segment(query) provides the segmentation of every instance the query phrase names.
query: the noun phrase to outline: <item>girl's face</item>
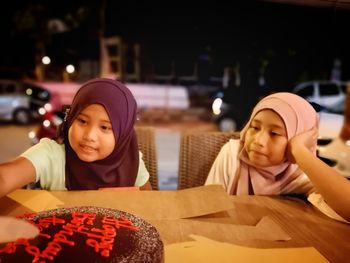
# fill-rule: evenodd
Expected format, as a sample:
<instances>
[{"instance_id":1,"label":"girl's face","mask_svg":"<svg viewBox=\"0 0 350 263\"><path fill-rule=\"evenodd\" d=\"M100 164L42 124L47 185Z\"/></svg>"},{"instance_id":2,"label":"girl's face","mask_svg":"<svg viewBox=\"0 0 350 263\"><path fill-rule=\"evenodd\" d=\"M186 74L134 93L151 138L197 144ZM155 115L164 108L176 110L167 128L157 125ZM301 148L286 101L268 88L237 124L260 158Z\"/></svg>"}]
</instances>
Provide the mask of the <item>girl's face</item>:
<instances>
[{"instance_id":1,"label":"girl's face","mask_svg":"<svg viewBox=\"0 0 350 263\"><path fill-rule=\"evenodd\" d=\"M109 117L104 107L99 104L91 104L81 111L79 115L75 119L69 129L68 134L69 142L72 148L81 160L87 162L91 162L104 159L110 155L116 146L116 142Z\"/></svg>"},{"instance_id":2,"label":"girl's face","mask_svg":"<svg viewBox=\"0 0 350 263\"><path fill-rule=\"evenodd\" d=\"M288 142L287 133L284 123L280 116L272 110L263 110L258 112L251 122L245 136L244 148L247 152L250 161L260 167L266 167L279 164L285 160L285 155Z\"/></svg>"}]
</instances>

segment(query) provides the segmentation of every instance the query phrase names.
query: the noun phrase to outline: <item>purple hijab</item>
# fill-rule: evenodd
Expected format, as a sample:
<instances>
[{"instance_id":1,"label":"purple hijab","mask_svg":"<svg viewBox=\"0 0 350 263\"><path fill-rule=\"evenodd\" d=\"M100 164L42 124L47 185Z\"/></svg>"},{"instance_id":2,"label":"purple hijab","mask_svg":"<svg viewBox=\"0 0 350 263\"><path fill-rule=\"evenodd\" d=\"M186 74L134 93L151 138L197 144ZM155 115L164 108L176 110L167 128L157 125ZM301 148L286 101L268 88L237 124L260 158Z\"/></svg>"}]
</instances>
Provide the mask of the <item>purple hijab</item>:
<instances>
[{"instance_id":1,"label":"purple hijab","mask_svg":"<svg viewBox=\"0 0 350 263\"><path fill-rule=\"evenodd\" d=\"M79 89L74 98L69 112L62 130L66 152L66 172L65 176L66 182L66 186L68 190L94 190L105 187L112 187L133 186L136 180L139 164L139 155L137 139L134 129L134 125L136 117L137 104L132 94L121 82L114 80L102 78L96 78L87 82ZM83 109L92 104L100 104L104 107L110 119L112 126L115 139L117 145L110 155L104 159L92 162L85 162L80 160L69 144L68 135L69 128L75 119Z\"/></svg>"}]
</instances>

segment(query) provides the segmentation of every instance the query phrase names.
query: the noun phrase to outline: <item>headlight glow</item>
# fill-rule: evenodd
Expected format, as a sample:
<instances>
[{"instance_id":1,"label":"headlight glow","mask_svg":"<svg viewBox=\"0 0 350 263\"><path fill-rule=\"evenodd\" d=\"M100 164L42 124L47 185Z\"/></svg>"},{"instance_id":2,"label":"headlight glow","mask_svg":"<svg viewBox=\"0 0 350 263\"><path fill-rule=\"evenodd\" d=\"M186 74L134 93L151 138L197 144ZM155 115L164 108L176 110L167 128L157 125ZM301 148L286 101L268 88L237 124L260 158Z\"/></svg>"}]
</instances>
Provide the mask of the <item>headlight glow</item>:
<instances>
[{"instance_id":1,"label":"headlight glow","mask_svg":"<svg viewBox=\"0 0 350 263\"><path fill-rule=\"evenodd\" d=\"M40 115L44 115L46 112L46 111L42 106L41 109L40 107L38 111Z\"/></svg>"},{"instance_id":2,"label":"headlight glow","mask_svg":"<svg viewBox=\"0 0 350 263\"><path fill-rule=\"evenodd\" d=\"M221 112L222 100L221 98L217 98L213 101L212 106L212 110L214 115L219 115Z\"/></svg>"},{"instance_id":3,"label":"headlight glow","mask_svg":"<svg viewBox=\"0 0 350 263\"><path fill-rule=\"evenodd\" d=\"M50 125L50 121L48 120L44 120L43 123L44 128L45 127L49 127Z\"/></svg>"},{"instance_id":4,"label":"headlight glow","mask_svg":"<svg viewBox=\"0 0 350 263\"><path fill-rule=\"evenodd\" d=\"M35 131L31 131L28 133L28 137L31 139L33 139L37 136L36 135Z\"/></svg>"},{"instance_id":5,"label":"headlight glow","mask_svg":"<svg viewBox=\"0 0 350 263\"><path fill-rule=\"evenodd\" d=\"M46 103L44 106L45 110L49 112L52 110L52 105L50 103Z\"/></svg>"}]
</instances>

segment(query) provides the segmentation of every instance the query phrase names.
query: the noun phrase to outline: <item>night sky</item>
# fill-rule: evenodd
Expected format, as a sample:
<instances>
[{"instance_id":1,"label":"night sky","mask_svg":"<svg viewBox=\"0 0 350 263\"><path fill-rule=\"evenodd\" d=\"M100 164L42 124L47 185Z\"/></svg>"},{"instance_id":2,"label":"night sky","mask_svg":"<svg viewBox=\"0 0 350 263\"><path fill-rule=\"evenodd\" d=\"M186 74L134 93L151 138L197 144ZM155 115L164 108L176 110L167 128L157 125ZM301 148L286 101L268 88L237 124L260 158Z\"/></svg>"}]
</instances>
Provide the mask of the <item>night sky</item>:
<instances>
[{"instance_id":1,"label":"night sky","mask_svg":"<svg viewBox=\"0 0 350 263\"><path fill-rule=\"evenodd\" d=\"M65 64L69 59L78 60L84 58L98 59L98 32L104 27L104 36L120 35L128 42L136 41L142 44L144 55L154 69L169 64L173 61L185 72L205 52L209 53L210 57L218 72L225 66L233 66L239 63L242 69L248 71L252 74L259 69L260 62L265 60L269 62L266 75L272 75L276 86L286 82L295 82L303 78L328 78L335 56L341 58L343 64L344 78L349 79L349 41L346 37L350 12L328 8L316 8L260 2L232 3L233 7L222 4L198 4L197 8L187 6L183 3L169 3L151 6L144 3L137 4L132 2L122 4L118 1L106 1L104 25L100 22L101 1L21 1L21 3L12 3L13 7L3 11L1 18L1 27L3 44L1 70L12 68L19 70L23 68L30 70L33 66L34 42L28 35L16 33L14 18L17 11L27 8L32 2L42 4L48 17L65 17L67 13L78 15L78 8L83 2L85 7L80 13L84 17L79 27L63 34L57 34L51 37L47 49Z\"/></svg>"}]
</instances>

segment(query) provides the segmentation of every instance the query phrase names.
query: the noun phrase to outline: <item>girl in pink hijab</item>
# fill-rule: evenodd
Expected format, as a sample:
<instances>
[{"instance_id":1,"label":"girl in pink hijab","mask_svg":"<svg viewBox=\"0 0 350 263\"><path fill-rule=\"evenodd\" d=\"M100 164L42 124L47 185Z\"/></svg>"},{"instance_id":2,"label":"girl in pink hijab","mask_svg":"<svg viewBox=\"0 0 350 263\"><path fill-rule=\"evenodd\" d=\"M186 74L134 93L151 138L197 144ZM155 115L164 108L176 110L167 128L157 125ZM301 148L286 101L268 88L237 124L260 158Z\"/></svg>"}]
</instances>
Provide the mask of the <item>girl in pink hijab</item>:
<instances>
[{"instance_id":1,"label":"girl in pink hijab","mask_svg":"<svg viewBox=\"0 0 350 263\"><path fill-rule=\"evenodd\" d=\"M304 99L292 93L282 92L270 95L261 100L255 107L248 122L241 132L239 141L232 139L223 146L214 163L209 173L206 184L222 184L229 194L238 195L269 195L292 194L303 194L308 195L308 200L329 217L344 222L350 223L350 182L343 176L316 156L316 151L318 132L318 117L311 105Z\"/></svg>"},{"instance_id":2,"label":"girl in pink hijab","mask_svg":"<svg viewBox=\"0 0 350 263\"><path fill-rule=\"evenodd\" d=\"M318 120L317 114L311 105L304 99L294 94L285 92L280 92L268 96L262 99L254 108L248 122L241 132L239 141L232 139L224 145L212 166L205 184L222 184L229 194L238 195L247 195L251 194L260 195L276 195L293 193L298 194L312 192L313 186L306 174L299 168L298 164L294 163L294 158L289 153L288 147L291 140L295 136L311 130L308 146L309 151L316 157L317 130Z\"/></svg>"}]
</instances>

